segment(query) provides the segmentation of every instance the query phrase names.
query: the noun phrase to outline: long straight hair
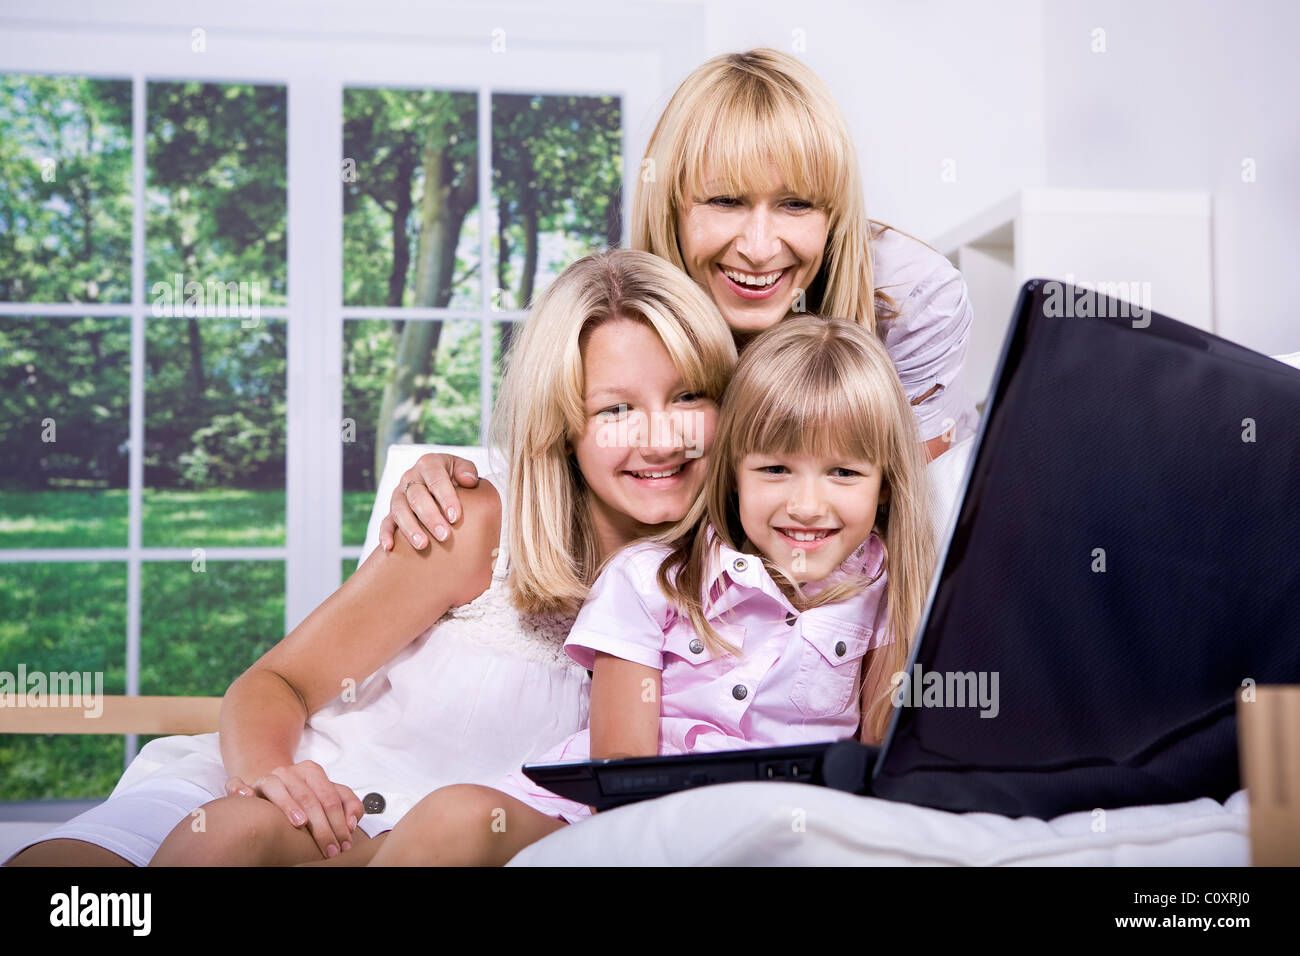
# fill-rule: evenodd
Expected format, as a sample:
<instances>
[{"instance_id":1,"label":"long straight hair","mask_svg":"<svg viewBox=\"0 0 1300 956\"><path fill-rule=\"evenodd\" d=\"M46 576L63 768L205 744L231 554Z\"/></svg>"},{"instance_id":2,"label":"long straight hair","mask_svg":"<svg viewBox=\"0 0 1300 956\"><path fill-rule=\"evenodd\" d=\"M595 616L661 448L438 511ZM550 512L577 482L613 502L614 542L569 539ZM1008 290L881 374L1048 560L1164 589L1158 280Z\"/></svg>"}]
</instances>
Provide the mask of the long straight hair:
<instances>
[{"instance_id":1,"label":"long straight hair","mask_svg":"<svg viewBox=\"0 0 1300 956\"><path fill-rule=\"evenodd\" d=\"M671 97L650 138L638 179L632 208L631 245L664 258L680 269L686 269L678 241L678 215L708 194L704 186L711 176L716 190L732 196L769 189L772 164L776 165L789 189L828 214L828 237L821 267L796 311L846 317L877 333L876 321L899 315L895 300L876 286L870 247L873 235L893 227L868 219L857 156L847 124L826 83L797 58L773 49L761 48L712 58L690 73Z\"/></svg>"},{"instance_id":2,"label":"long straight hair","mask_svg":"<svg viewBox=\"0 0 1300 956\"><path fill-rule=\"evenodd\" d=\"M504 376L492 426L493 444L504 450L509 469L507 542L511 559L507 581L514 606L532 614L575 614L603 565L590 507L590 491L566 443L576 440L587 427L582 345L589 331L609 320L624 317L645 323L658 335L688 390L719 400L738 357L731 332L711 299L687 275L647 252L617 249L584 257L567 268L538 297L504 361Z\"/></svg>"},{"instance_id":3,"label":"long straight hair","mask_svg":"<svg viewBox=\"0 0 1300 956\"><path fill-rule=\"evenodd\" d=\"M723 397L702 494L685 518L655 537L672 548L658 571L658 585L715 653L740 653L714 629L706 602L709 570L717 567L719 544L757 556L794 605L801 610L844 600L875 582L861 577L835 581L812 597L748 541L739 518L738 468L749 454L837 456L869 460L882 471L881 489L889 488L888 509L880 508L875 529L885 545L887 627L892 640L875 648L860 683L863 727L876 739L883 735L891 715L889 678L906 666L913 635L919 625L936 558L930 520L927 479L913 415L890 357L882 344L860 324L841 319L797 315L763 332L746 348ZM717 536L710 544L709 527Z\"/></svg>"}]
</instances>

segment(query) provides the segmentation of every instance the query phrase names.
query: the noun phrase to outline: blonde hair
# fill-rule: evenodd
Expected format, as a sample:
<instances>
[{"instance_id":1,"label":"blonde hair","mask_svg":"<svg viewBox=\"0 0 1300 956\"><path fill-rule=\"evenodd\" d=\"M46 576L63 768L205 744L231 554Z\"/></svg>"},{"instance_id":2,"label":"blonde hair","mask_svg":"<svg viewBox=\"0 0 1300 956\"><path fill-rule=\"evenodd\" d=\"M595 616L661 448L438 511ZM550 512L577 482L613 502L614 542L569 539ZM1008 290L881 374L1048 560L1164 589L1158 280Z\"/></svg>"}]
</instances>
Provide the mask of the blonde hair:
<instances>
[{"instance_id":1,"label":"blonde hair","mask_svg":"<svg viewBox=\"0 0 1300 956\"><path fill-rule=\"evenodd\" d=\"M589 489L567 445L586 429L582 344L592 328L620 316L646 323L658 335L689 390L719 400L738 357L730 331L711 299L682 272L646 252L618 249L584 257L571 265L539 295L505 359L501 393L492 424L493 444L503 449L509 466L508 545L511 561L507 582L514 605L523 612L537 614L573 614L580 607L603 564L589 504Z\"/></svg>"},{"instance_id":2,"label":"blonde hair","mask_svg":"<svg viewBox=\"0 0 1300 956\"><path fill-rule=\"evenodd\" d=\"M708 620L703 596L709 569L717 566L719 541L734 550L756 553L740 524L736 472L748 454L809 454L821 457L841 456L869 460L882 471L882 489L889 488L887 518L878 514L877 529L885 546L887 580L885 598L892 641L875 649L862 682L862 726L879 740L891 716L889 677L906 667L913 634L920 622L936 558L929 513L927 477L912 412L886 348L861 325L841 319L801 316L786 320L760 334L744 352L724 395L702 494L685 518L655 537L673 548L658 571L658 582L668 599L688 616L695 629L716 654L740 652L721 637ZM875 581L858 576L833 583L811 598L766 556L757 555L795 607L802 610L848 599ZM706 530L710 525L718 536L711 548Z\"/></svg>"},{"instance_id":3,"label":"blonde hair","mask_svg":"<svg viewBox=\"0 0 1300 956\"><path fill-rule=\"evenodd\" d=\"M882 231L893 227L868 219L856 152L842 113L824 82L797 58L769 48L715 56L693 71L673 94L650 138L632 206L631 247L652 252L686 271L678 241L678 216L704 193L706 176L712 171L717 191L734 196L768 189L771 163L781 171L786 187L828 214L828 238L821 268L805 294L806 312L844 316L876 332L876 320L897 317L898 311L892 298L875 286L870 249L873 225Z\"/></svg>"}]
</instances>

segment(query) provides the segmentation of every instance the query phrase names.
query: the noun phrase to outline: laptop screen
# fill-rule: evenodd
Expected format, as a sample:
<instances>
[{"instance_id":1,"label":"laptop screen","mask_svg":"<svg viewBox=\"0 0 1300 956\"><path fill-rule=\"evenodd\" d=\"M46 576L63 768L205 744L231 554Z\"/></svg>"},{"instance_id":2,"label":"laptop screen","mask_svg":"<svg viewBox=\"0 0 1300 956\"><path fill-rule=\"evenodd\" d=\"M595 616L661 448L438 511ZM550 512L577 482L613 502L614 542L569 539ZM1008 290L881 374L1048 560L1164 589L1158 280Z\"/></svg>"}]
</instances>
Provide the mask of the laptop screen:
<instances>
[{"instance_id":1,"label":"laptop screen","mask_svg":"<svg viewBox=\"0 0 1300 956\"><path fill-rule=\"evenodd\" d=\"M1227 796L1239 788L1234 713L1236 692L1244 685L1300 681L1300 371L1152 312L1135 319L1121 302L1061 284L1036 279L1022 288L956 520L906 678L895 682L897 712L872 783L876 795L948 809L1050 817L1073 810Z\"/></svg>"}]
</instances>

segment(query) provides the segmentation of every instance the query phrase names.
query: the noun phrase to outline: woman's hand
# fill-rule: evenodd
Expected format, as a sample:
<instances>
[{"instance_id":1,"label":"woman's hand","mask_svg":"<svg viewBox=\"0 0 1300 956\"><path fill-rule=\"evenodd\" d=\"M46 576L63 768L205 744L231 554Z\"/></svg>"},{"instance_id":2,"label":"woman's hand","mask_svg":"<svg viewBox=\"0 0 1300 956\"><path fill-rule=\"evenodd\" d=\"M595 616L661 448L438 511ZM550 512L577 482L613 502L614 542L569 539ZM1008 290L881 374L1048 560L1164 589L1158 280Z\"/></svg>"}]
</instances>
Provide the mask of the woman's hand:
<instances>
[{"instance_id":1,"label":"woman's hand","mask_svg":"<svg viewBox=\"0 0 1300 956\"><path fill-rule=\"evenodd\" d=\"M437 540L445 540L450 533L449 527L463 512L452 480L464 487L474 487L479 479L476 466L470 460L439 453L431 453L421 456L413 467L404 472L391 498L389 515L383 519L380 529L380 546L386 551L392 551L395 530L399 529L417 551L428 546L430 529Z\"/></svg>"},{"instance_id":2,"label":"woman's hand","mask_svg":"<svg viewBox=\"0 0 1300 956\"><path fill-rule=\"evenodd\" d=\"M351 833L365 812L361 801L350 788L330 781L321 766L313 761L303 761L292 765L278 767L249 786L240 777L231 777L225 785L228 796L261 796L281 809L294 827L307 826L323 857L330 858L351 847Z\"/></svg>"}]
</instances>

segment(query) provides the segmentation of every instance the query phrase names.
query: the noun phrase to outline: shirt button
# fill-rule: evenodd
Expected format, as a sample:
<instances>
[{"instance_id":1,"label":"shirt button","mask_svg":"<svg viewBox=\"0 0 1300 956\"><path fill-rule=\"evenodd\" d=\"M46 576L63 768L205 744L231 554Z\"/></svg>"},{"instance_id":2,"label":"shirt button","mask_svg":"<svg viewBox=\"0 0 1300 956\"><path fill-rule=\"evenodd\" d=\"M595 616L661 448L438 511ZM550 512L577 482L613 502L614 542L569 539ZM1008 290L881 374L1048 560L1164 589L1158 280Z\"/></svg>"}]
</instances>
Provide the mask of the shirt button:
<instances>
[{"instance_id":1,"label":"shirt button","mask_svg":"<svg viewBox=\"0 0 1300 956\"><path fill-rule=\"evenodd\" d=\"M785 621L786 625L792 626L796 623L797 619L797 615L792 612L787 614Z\"/></svg>"},{"instance_id":2,"label":"shirt button","mask_svg":"<svg viewBox=\"0 0 1300 956\"><path fill-rule=\"evenodd\" d=\"M837 656L843 656L846 652L847 648L845 642L839 641L835 646L835 652Z\"/></svg>"},{"instance_id":3,"label":"shirt button","mask_svg":"<svg viewBox=\"0 0 1300 956\"><path fill-rule=\"evenodd\" d=\"M735 571L742 572L747 568L747 562L742 558L736 558L733 562L733 567Z\"/></svg>"},{"instance_id":4,"label":"shirt button","mask_svg":"<svg viewBox=\"0 0 1300 956\"><path fill-rule=\"evenodd\" d=\"M747 688L742 684L738 684L732 687L732 695L737 700L743 700L747 695Z\"/></svg>"},{"instance_id":5,"label":"shirt button","mask_svg":"<svg viewBox=\"0 0 1300 956\"><path fill-rule=\"evenodd\" d=\"M366 795L363 801L363 806L366 813L377 814L384 812L386 804L384 799L381 794L373 792Z\"/></svg>"},{"instance_id":6,"label":"shirt button","mask_svg":"<svg viewBox=\"0 0 1300 956\"><path fill-rule=\"evenodd\" d=\"M702 652L704 648L704 644L699 638L695 638L688 644L690 651L694 654L698 654Z\"/></svg>"}]
</instances>

